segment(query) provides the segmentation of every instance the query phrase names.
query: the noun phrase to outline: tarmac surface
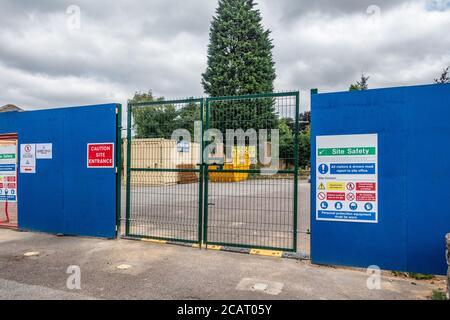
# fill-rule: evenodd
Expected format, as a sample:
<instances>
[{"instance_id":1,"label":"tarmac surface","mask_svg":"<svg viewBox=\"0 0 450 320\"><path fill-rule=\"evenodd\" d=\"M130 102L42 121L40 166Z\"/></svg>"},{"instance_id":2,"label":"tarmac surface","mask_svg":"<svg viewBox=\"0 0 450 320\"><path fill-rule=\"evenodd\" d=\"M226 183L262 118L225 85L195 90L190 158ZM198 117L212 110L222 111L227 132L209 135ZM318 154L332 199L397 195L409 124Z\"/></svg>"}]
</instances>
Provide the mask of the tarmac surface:
<instances>
[{"instance_id":1,"label":"tarmac surface","mask_svg":"<svg viewBox=\"0 0 450 320\"><path fill-rule=\"evenodd\" d=\"M229 244L286 249L293 249L294 223L294 181L290 175L279 178L253 179L232 183L208 183L208 229L207 233L208 241ZM132 185L131 191L130 224L130 234L138 236L146 236L197 241L199 228L199 183L190 183L161 186L152 186ZM297 219L297 251L309 254L310 206L310 184L304 180L300 180L298 184ZM126 190L122 189L122 218L125 218Z\"/></svg>"},{"instance_id":2,"label":"tarmac surface","mask_svg":"<svg viewBox=\"0 0 450 320\"><path fill-rule=\"evenodd\" d=\"M428 299L434 289L445 286L443 278L438 278L431 281L419 281L408 278L394 276L389 272L382 273L380 289L369 290L367 286L368 275L365 270L311 265L309 261L257 256L171 245L128 240L106 240L90 238L68 237L0 229L0 299L203 299ZM68 272L70 266L80 267L80 289L68 289L67 283L72 283L74 273Z\"/></svg>"}]
</instances>

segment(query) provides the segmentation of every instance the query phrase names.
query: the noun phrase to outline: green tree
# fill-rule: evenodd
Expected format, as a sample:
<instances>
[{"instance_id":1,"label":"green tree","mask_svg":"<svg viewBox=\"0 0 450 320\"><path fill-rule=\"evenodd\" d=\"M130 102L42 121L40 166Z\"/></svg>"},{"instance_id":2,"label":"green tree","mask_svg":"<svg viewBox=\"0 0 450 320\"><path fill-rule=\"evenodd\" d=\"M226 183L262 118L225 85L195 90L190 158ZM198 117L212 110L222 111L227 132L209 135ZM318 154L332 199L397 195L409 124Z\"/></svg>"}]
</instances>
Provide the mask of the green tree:
<instances>
[{"instance_id":1,"label":"green tree","mask_svg":"<svg viewBox=\"0 0 450 320\"><path fill-rule=\"evenodd\" d=\"M444 69L443 70L441 76L439 78L435 78L434 81L437 84L446 84L450 83L449 71L450 67L450 66Z\"/></svg>"},{"instance_id":2,"label":"green tree","mask_svg":"<svg viewBox=\"0 0 450 320\"><path fill-rule=\"evenodd\" d=\"M263 28L260 11L255 8L254 0L219 0L218 7L210 27L210 42L208 48L208 63L206 71L202 74L202 84L206 93L211 96L241 95L259 93L272 92L274 87L273 83L276 77L272 52L273 46L270 36L270 31ZM217 102L211 105L210 113L211 117L211 125L223 132L227 129L235 129L240 128L245 130L249 128L258 129L264 128L269 129L276 128L278 124L275 112L273 99L262 99L249 101Z\"/></svg>"},{"instance_id":3,"label":"green tree","mask_svg":"<svg viewBox=\"0 0 450 320\"><path fill-rule=\"evenodd\" d=\"M194 122L200 120L200 106L192 102L181 106L171 104L167 104L133 107L133 113L134 127L136 134L136 138L170 138L174 130L179 129L187 129L191 133L191 137L194 138ZM161 97L155 98L150 90L147 92L136 92L133 98L128 100L131 103L138 103L159 101L163 102L165 98Z\"/></svg>"},{"instance_id":4,"label":"green tree","mask_svg":"<svg viewBox=\"0 0 450 320\"><path fill-rule=\"evenodd\" d=\"M293 131L289 125L292 120L291 118L284 118L280 120L278 130L279 128L279 155L280 159L291 165L294 163L294 136Z\"/></svg>"},{"instance_id":5,"label":"green tree","mask_svg":"<svg viewBox=\"0 0 450 320\"><path fill-rule=\"evenodd\" d=\"M295 128L293 128L294 122L291 118L284 118L280 120L278 127L280 131L280 158L288 165L294 165L294 136ZM300 131L298 138L298 150L299 148L298 165L301 167L309 167L311 162L311 144L310 139L311 137L310 126L306 125L304 130Z\"/></svg>"},{"instance_id":6,"label":"green tree","mask_svg":"<svg viewBox=\"0 0 450 320\"><path fill-rule=\"evenodd\" d=\"M361 76L361 80L357 82L355 83L357 84L351 84L349 91L359 91L368 90L368 81L370 77L368 77L363 73Z\"/></svg>"},{"instance_id":7,"label":"green tree","mask_svg":"<svg viewBox=\"0 0 450 320\"><path fill-rule=\"evenodd\" d=\"M170 138L173 131L178 128L175 120L177 117L177 112L174 105L167 105L143 106L133 108L133 114L132 114L134 122L135 138ZM135 92L134 97L129 100L130 103L137 103L159 101L164 101L164 97L154 98L151 91L142 93L140 92Z\"/></svg>"},{"instance_id":8,"label":"green tree","mask_svg":"<svg viewBox=\"0 0 450 320\"><path fill-rule=\"evenodd\" d=\"M187 129L190 133L192 139L194 136L194 129L195 123L196 121L200 121L200 106L195 103L191 102L179 109L177 114L177 118L175 119L177 127L180 129Z\"/></svg>"},{"instance_id":9,"label":"green tree","mask_svg":"<svg viewBox=\"0 0 450 320\"><path fill-rule=\"evenodd\" d=\"M164 99L163 97L159 97L157 98L153 97L153 94L151 90L150 90L146 92L144 92L136 91L131 99L128 100L129 103L137 103L148 102L159 101L163 101Z\"/></svg>"},{"instance_id":10,"label":"green tree","mask_svg":"<svg viewBox=\"0 0 450 320\"><path fill-rule=\"evenodd\" d=\"M299 138L299 166L302 167L310 167L311 150L310 141L310 126L308 126L300 133Z\"/></svg>"}]
</instances>

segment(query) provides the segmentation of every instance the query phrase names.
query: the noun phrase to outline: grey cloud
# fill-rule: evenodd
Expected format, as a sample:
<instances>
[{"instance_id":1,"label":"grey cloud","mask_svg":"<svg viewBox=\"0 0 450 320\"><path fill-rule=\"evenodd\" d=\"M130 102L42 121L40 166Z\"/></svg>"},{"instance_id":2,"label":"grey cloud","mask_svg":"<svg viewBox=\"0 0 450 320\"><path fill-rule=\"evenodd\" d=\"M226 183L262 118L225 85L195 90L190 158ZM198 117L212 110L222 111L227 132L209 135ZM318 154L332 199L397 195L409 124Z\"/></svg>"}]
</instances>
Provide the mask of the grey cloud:
<instances>
[{"instance_id":1,"label":"grey cloud","mask_svg":"<svg viewBox=\"0 0 450 320\"><path fill-rule=\"evenodd\" d=\"M1 0L0 9L0 104L13 103L30 108L41 106L75 105L116 101L123 104L137 90L145 91L152 89L156 95L162 95L170 98L202 95L201 74L206 66L206 55L210 22L216 6L216 1L208 0L87 1L81 0L75 3L81 8L82 30L70 32L66 27L66 9L74 1L26 0L21 1ZM271 29L275 47L274 53L277 70L276 90L301 89L306 99L302 101L302 109L308 108L308 88L318 87L322 90L345 90L363 71L371 75L371 86L386 86L429 82L444 64L450 64L450 39L446 31L450 26L449 11L441 8L430 14L430 1L424 0L409 1L321 0L316 1L294 0L260 0L259 4L265 26ZM383 19L377 30L371 30L366 10L370 4L381 7ZM420 15L414 18L407 14Z\"/></svg>"},{"instance_id":2,"label":"grey cloud","mask_svg":"<svg viewBox=\"0 0 450 320\"><path fill-rule=\"evenodd\" d=\"M303 0L294 0L292 1L275 1L271 6L277 6L282 13L280 18L289 22L300 18L304 15L313 12L320 12L324 14L332 16L347 15L357 13L363 13L367 12L367 8L374 5L379 7L382 11L390 9L406 1L402 0L324 0L313 1Z\"/></svg>"}]
</instances>

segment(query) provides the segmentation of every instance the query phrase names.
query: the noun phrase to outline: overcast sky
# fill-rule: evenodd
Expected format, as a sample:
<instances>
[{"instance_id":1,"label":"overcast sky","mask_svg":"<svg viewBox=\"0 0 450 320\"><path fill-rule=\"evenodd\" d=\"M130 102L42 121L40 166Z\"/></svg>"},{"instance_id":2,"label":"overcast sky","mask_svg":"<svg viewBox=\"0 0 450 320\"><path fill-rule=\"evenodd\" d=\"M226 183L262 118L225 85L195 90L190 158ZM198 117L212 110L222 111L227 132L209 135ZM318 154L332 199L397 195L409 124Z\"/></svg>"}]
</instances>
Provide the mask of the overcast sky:
<instances>
[{"instance_id":1,"label":"overcast sky","mask_svg":"<svg viewBox=\"0 0 450 320\"><path fill-rule=\"evenodd\" d=\"M0 0L0 105L10 103L30 109L112 102L124 103L136 91L152 90L155 95L173 98L202 95L201 74L206 69L206 55L210 22L217 4L216 0L98 0L94 1L34 0ZM277 74L276 91L301 90L303 111L309 108L309 88L318 87L322 92L347 90L350 83L358 79L363 71L370 76L370 88L430 83L450 61L450 0L417 0L413 1L391 0L259 0L258 7L262 13L264 26L272 30ZM77 8L81 9L78 21Z\"/></svg>"}]
</instances>

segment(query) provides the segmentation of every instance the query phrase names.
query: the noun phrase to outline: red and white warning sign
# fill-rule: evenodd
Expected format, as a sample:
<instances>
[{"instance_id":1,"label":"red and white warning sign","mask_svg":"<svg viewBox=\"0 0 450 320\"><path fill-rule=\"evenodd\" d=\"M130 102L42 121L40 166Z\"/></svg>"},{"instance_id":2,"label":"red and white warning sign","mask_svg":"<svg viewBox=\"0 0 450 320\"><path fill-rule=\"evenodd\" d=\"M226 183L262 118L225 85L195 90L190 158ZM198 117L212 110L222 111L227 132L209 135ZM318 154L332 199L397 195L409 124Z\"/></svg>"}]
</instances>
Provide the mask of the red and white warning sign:
<instances>
[{"instance_id":1,"label":"red and white warning sign","mask_svg":"<svg viewBox=\"0 0 450 320\"><path fill-rule=\"evenodd\" d=\"M36 148L36 144L21 144L20 147L21 152L20 155L20 173L31 174L37 173L36 172L36 154L35 152Z\"/></svg>"},{"instance_id":2,"label":"red and white warning sign","mask_svg":"<svg viewBox=\"0 0 450 320\"><path fill-rule=\"evenodd\" d=\"M345 193L332 192L328 192L327 195L327 200L334 201L345 201Z\"/></svg>"},{"instance_id":3,"label":"red and white warning sign","mask_svg":"<svg viewBox=\"0 0 450 320\"><path fill-rule=\"evenodd\" d=\"M327 195L323 192L319 192L321 193L318 193L318 199L321 200L325 200L326 196Z\"/></svg>"},{"instance_id":4,"label":"red and white warning sign","mask_svg":"<svg viewBox=\"0 0 450 320\"><path fill-rule=\"evenodd\" d=\"M87 168L114 168L114 143L89 143L87 146Z\"/></svg>"},{"instance_id":5,"label":"red and white warning sign","mask_svg":"<svg viewBox=\"0 0 450 320\"><path fill-rule=\"evenodd\" d=\"M359 182L357 183L356 184L356 190L359 191L376 191L376 183L374 182Z\"/></svg>"},{"instance_id":6,"label":"red and white warning sign","mask_svg":"<svg viewBox=\"0 0 450 320\"><path fill-rule=\"evenodd\" d=\"M357 193L356 196L357 201L375 202L376 200L376 194L374 193Z\"/></svg>"}]
</instances>

